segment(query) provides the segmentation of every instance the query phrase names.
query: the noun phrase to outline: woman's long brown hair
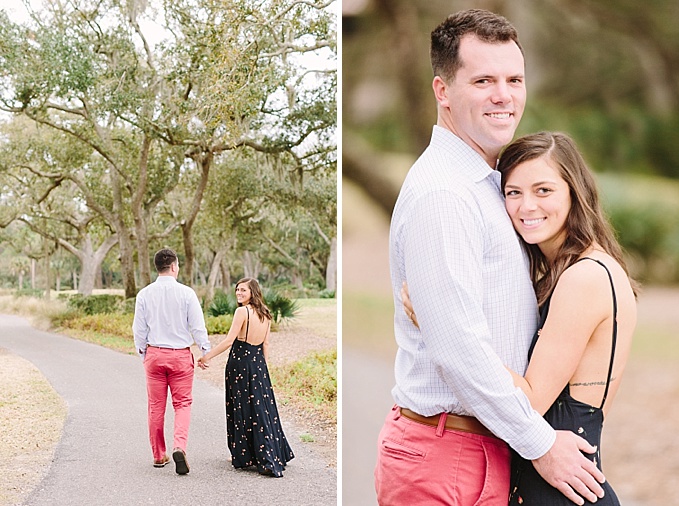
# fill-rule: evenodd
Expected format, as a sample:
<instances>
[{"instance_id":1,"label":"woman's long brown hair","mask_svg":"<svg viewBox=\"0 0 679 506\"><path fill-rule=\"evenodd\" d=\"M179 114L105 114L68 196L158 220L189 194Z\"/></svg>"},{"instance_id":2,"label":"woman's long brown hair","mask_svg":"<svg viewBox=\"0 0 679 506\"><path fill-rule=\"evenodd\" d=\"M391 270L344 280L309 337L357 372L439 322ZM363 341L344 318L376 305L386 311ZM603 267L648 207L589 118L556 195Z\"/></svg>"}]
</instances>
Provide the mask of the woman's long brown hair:
<instances>
[{"instance_id":1,"label":"woman's long brown hair","mask_svg":"<svg viewBox=\"0 0 679 506\"><path fill-rule=\"evenodd\" d=\"M255 278L242 278L234 285L236 290L240 284L246 283L251 291L251 298L249 303L253 308L261 321L263 322L265 318L271 321L272 316L267 306L265 305L261 288L258 282Z\"/></svg>"},{"instance_id":2,"label":"woman's long brown hair","mask_svg":"<svg viewBox=\"0 0 679 506\"><path fill-rule=\"evenodd\" d=\"M547 157L559 171L560 175L567 183L570 191L571 207L566 220L566 237L552 265L549 262L536 244L529 244L522 240L530 261L530 272L539 305L543 305L553 291L560 276L567 268L574 264L589 247L596 243L608 254L615 259L629 276L622 250L609 223L602 210L594 177L571 138L562 133L542 132L519 138L508 146L501 155L498 166L502 179L501 183L503 195L507 178L517 166L525 162L542 157ZM637 295L637 284L630 278L633 291Z\"/></svg>"}]
</instances>

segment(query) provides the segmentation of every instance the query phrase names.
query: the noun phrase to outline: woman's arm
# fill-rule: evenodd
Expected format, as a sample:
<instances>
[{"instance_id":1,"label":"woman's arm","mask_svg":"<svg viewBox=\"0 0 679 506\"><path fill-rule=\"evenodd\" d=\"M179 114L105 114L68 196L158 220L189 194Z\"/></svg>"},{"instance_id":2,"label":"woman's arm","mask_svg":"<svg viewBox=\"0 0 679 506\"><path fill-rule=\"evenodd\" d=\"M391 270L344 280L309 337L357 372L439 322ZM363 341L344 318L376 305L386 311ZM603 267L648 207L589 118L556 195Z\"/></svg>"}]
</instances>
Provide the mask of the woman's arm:
<instances>
[{"instance_id":1,"label":"woman's arm","mask_svg":"<svg viewBox=\"0 0 679 506\"><path fill-rule=\"evenodd\" d=\"M216 347L199 359L199 362L206 362L225 351L226 350L231 347L234 341L240 332L246 319L246 312L248 310L244 307L238 307L235 312L232 323L227 335Z\"/></svg>"},{"instance_id":2,"label":"woman's arm","mask_svg":"<svg viewBox=\"0 0 679 506\"><path fill-rule=\"evenodd\" d=\"M562 274L554 290L547 319L540 331L540 335L524 377L511 370L515 385L524 391L534 409L542 414L546 412L572 377L579 365L589 342L597 327L611 315L611 290L606 271L594 262L581 262L572 266Z\"/></svg>"}]
</instances>

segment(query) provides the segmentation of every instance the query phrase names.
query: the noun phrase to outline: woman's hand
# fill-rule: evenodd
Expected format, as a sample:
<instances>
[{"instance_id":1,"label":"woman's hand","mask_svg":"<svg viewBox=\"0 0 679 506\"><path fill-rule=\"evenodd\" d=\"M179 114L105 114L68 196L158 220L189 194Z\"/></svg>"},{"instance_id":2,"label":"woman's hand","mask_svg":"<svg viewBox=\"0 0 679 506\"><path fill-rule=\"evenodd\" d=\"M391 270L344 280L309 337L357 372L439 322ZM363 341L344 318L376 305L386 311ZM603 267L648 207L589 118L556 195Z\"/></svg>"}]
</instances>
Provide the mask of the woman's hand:
<instances>
[{"instance_id":1,"label":"woman's hand","mask_svg":"<svg viewBox=\"0 0 679 506\"><path fill-rule=\"evenodd\" d=\"M207 358L204 356L203 356L198 359L197 363L200 368L204 370L208 368L209 368L209 359L205 359Z\"/></svg>"},{"instance_id":2,"label":"woman's hand","mask_svg":"<svg viewBox=\"0 0 679 506\"><path fill-rule=\"evenodd\" d=\"M415 315L412 304L409 297L409 294L406 282L403 282L400 294L402 299L403 307L406 314L413 324L419 329L419 326L416 315Z\"/></svg>"}]
</instances>

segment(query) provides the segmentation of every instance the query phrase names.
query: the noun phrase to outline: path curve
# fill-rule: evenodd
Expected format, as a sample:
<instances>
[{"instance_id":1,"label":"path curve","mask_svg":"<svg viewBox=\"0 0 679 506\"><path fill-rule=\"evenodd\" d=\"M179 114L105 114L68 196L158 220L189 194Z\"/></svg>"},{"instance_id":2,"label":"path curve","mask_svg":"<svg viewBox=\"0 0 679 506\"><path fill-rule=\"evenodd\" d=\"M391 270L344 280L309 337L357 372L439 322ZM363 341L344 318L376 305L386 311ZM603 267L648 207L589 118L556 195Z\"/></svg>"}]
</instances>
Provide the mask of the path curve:
<instances>
[{"instance_id":1,"label":"path curve","mask_svg":"<svg viewBox=\"0 0 679 506\"><path fill-rule=\"evenodd\" d=\"M300 442L300 431L283 419L283 426L295 454L282 479L262 477L254 470L235 470L227 460L224 426L223 391L201 380L195 379L193 410L187 451L191 472L182 477L175 473L173 464L161 469L153 468L151 450L147 435L145 379L141 359L61 335L35 330L24 318L0 314L0 346L32 362L44 375L69 407L63 433L46 476L26 500L26 506L61 505L142 505L231 504L235 505L273 503L281 505L336 505L337 478L335 470L327 468L325 462ZM171 405L169 401L166 422L166 437L170 447L173 421Z\"/></svg>"}]
</instances>

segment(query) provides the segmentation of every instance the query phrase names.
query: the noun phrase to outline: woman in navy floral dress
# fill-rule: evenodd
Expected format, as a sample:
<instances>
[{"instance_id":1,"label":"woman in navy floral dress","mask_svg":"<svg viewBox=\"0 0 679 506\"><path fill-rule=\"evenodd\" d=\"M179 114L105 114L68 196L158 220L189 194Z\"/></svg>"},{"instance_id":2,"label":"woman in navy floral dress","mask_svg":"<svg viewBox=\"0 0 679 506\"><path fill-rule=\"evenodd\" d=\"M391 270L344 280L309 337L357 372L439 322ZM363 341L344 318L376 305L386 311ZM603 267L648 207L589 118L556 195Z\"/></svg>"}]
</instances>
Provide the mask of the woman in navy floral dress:
<instances>
[{"instance_id":1,"label":"woman in navy floral dress","mask_svg":"<svg viewBox=\"0 0 679 506\"><path fill-rule=\"evenodd\" d=\"M235 291L239 307L235 311L232 325L225 339L198 361L201 367L206 366L209 360L230 348L229 356L225 370L227 439L233 466L238 469L255 465L260 474L269 476L282 477L286 465L294 456L282 429L268 370L267 365L271 315L263 300L261 289L256 279L245 278L238 281Z\"/></svg>"}]
</instances>

